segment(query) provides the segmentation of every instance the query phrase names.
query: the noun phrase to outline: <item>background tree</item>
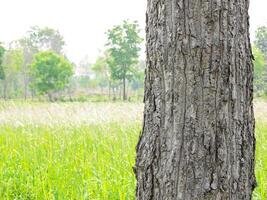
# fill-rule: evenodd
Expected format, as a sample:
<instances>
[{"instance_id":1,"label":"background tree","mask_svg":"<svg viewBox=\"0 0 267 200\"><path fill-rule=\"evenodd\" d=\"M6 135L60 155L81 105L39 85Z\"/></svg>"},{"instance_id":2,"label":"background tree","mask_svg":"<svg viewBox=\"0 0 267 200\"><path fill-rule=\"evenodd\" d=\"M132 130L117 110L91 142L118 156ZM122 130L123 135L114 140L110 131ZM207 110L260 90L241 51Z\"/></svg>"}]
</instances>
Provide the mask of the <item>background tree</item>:
<instances>
[{"instance_id":1,"label":"background tree","mask_svg":"<svg viewBox=\"0 0 267 200\"><path fill-rule=\"evenodd\" d=\"M59 90L61 90L65 88L69 82L71 77L73 74L73 68L71 63L62 56L50 51L46 51L44 52L40 52L34 56L34 59L32 64L31 65L31 74L33 79L31 83L31 87L35 89L39 94L44 95L42 94L47 94L49 98L49 100L53 100L53 94Z\"/></svg>"},{"instance_id":2,"label":"background tree","mask_svg":"<svg viewBox=\"0 0 267 200\"><path fill-rule=\"evenodd\" d=\"M264 80L264 75L266 71L266 64L265 60L264 55L258 48L254 46L253 48L254 62L254 84L255 92L257 92L257 94L261 94L264 90L267 85L266 84Z\"/></svg>"},{"instance_id":3,"label":"background tree","mask_svg":"<svg viewBox=\"0 0 267 200\"><path fill-rule=\"evenodd\" d=\"M5 50L5 49L1 44L0 42L0 80L3 80L5 77L3 66L3 61Z\"/></svg>"},{"instance_id":4,"label":"background tree","mask_svg":"<svg viewBox=\"0 0 267 200\"><path fill-rule=\"evenodd\" d=\"M23 54L21 49L7 49L5 53L3 63L3 68L5 76L4 75L3 86L3 96L5 99L15 97L19 97L22 93L20 85L21 85L21 70L23 62Z\"/></svg>"},{"instance_id":5,"label":"background tree","mask_svg":"<svg viewBox=\"0 0 267 200\"><path fill-rule=\"evenodd\" d=\"M107 32L108 40L108 45L107 43L109 53L113 58L109 60L109 64L111 71L111 75L112 79L117 80L121 80L123 85L123 100L127 100L126 91L126 80L132 76L134 64L138 63L138 54L140 50L140 43L143 41L139 35L139 30L137 22L124 21L122 25L115 26Z\"/></svg>"},{"instance_id":6,"label":"background tree","mask_svg":"<svg viewBox=\"0 0 267 200\"><path fill-rule=\"evenodd\" d=\"M28 33L29 36L28 36L33 46L34 46L40 51L45 51L50 50L48 51L53 51L58 54L63 55L63 48L65 44L64 38L63 37L60 33L59 31L53 29L48 27L43 28L37 27L39 26L35 26L31 28L31 29Z\"/></svg>"},{"instance_id":7,"label":"background tree","mask_svg":"<svg viewBox=\"0 0 267 200\"><path fill-rule=\"evenodd\" d=\"M259 54L261 51L264 57L264 67L263 71L261 70L260 80L258 78L260 77L256 76L255 79L256 77L256 84L260 81L261 85L261 88L260 88L267 96L267 27L263 26L257 29L256 34L255 45L259 51L257 51L254 53L256 65L255 66L256 71L262 65L259 65L263 63L262 58ZM256 60L259 59L259 61Z\"/></svg>"},{"instance_id":8,"label":"background tree","mask_svg":"<svg viewBox=\"0 0 267 200\"><path fill-rule=\"evenodd\" d=\"M24 60L23 59L22 72L23 81L24 93L24 99L27 99L28 95L29 84L31 79L30 74L30 67L29 67L32 62L34 54L35 54L39 51L37 47L34 45L34 41L29 37L25 37L19 40L19 42L20 48L22 49Z\"/></svg>"},{"instance_id":9,"label":"background tree","mask_svg":"<svg viewBox=\"0 0 267 200\"><path fill-rule=\"evenodd\" d=\"M97 77L95 77L98 82L98 84L102 89L107 86L109 87L110 86L109 75L109 70L106 58L103 56L99 56L96 60L96 61L92 67L92 70L95 72L96 76Z\"/></svg>"},{"instance_id":10,"label":"background tree","mask_svg":"<svg viewBox=\"0 0 267 200\"><path fill-rule=\"evenodd\" d=\"M134 76L133 77L131 82L132 88L135 92L136 90L137 96L136 94L137 98L138 100L140 95L142 97L143 97L144 89L144 77L145 73L144 75L145 67L145 61L142 60L141 59L135 68Z\"/></svg>"},{"instance_id":11,"label":"background tree","mask_svg":"<svg viewBox=\"0 0 267 200\"><path fill-rule=\"evenodd\" d=\"M21 48L23 49L24 58L24 62L22 68L23 79L24 85L24 97L26 100L27 96L27 92L29 83L31 78L29 72L29 66L31 63L33 59L34 54L41 51L54 51L55 53L63 55L63 48L65 44L63 37L58 31L48 27L41 28L37 26L33 26L28 32L27 36L26 36L20 40L19 40Z\"/></svg>"},{"instance_id":12,"label":"background tree","mask_svg":"<svg viewBox=\"0 0 267 200\"><path fill-rule=\"evenodd\" d=\"M261 53L262 51L267 58L267 27L263 26L262 26L257 29L256 34L255 44L257 47L257 48L261 50Z\"/></svg>"},{"instance_id":13,"label":"background tree","mask_svg":"<svg viewBox=\"0 0 267 200\"><path fill-rule=\"evenodd\" d=\"M111 90L113 87L113 93L114 91L114 87L117 87L116 80L113 80L111 74L110 59L112 59L112 58L109 52L107 50L103 55L98 57L96 60L95 64L92 67L93 72L95 73L96 77L95 77L100 87L108 87L108 95L110 100L111 94ZM115 98L115 95L114 96Z\"/></svg>"},{"instance_id":14,"label":"background tree","mask_svg":"<svg viewBox=\"0 0 267 200\"><path fill-rule=\"evenodd\" d=\"M79 63L78 65L73 65L75 69L75 73L72 79L71 84L73 92L73 93L77 94L78 92L78 95L88 92L88 91L91 87L92 79L91 67L92 65L89 60L88 56L85 56Z\"/></svg>"},{"instance_id":15,"label":"background tree","mask_svg":"<svg viewBox=\"0 0 267 200\"><path fill-rule=\"evenodd\" d=\"M249 1L245 0L233 1L226 0L216 1L147 1L147 61L145 87L145 104L143 130L137 146L137 155L135 171L137 179L137 189L136 194L137 200L159 199L170 200L209 200L213 199L228 200L251 200L256 183L254 171L255 147L253 103L253 77L252 52L250 47L248 13Z\"/></svg>"}]
</instances>

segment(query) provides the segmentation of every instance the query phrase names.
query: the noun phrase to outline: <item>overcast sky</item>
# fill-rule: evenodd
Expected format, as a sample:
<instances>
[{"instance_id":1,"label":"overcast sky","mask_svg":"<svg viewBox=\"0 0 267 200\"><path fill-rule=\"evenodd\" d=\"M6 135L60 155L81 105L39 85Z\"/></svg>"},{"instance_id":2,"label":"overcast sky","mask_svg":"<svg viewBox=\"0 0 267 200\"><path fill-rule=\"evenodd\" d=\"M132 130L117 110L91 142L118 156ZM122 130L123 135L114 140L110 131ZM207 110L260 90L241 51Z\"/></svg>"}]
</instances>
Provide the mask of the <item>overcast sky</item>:
<instances>
[{"instance_id":1,"label":"overcast sky","mask_svg":"<svg viewBox=\"0 0 267 200\"><path fill-rule=\"evenodd\" d=\"M87 55L90 62L93 62L106 42L105 32L114 25L120 24L124 19L137 20L143 30L145 26L145 20L146 0L61 0L4 0L1 2L0 13L0 41L7 43L8 42L21 38L30 27L36 25L42 27L47 26L59 30L64 37L66 44L65 51L69 59L77 63ZM267 25L267 0L251 0L250 12L251 20L251 37L254 38L254 33L256 28L261 25ZM142 34L144 35L144 30Z\"/></svg>"}]
</instances>

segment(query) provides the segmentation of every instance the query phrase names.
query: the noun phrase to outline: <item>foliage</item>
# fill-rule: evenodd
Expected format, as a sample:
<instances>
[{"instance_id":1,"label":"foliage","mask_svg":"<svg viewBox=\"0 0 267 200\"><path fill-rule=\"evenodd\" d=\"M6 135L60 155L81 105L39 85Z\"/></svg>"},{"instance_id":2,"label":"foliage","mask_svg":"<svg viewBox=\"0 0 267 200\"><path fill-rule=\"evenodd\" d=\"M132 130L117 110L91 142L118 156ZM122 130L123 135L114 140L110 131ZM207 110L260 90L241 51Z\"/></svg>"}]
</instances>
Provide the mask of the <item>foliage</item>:
<instances>
[{"instance_id":1,"label":"foliage","mask_svg":"<svg viewBox=\"0 0 267 200\"><path fill-rule=\"evenodd\" d=\"M19 43L20 48L22 49L24 60L23 66L23 70L22 70L25 76L29 76L29 66L33 59L33 56L39 51L37 47L35 45L34 47L34 42L32 41L30 37L24 37L18 41Z\"/></svg>"},{"instance_id":2,"label":"foliage","mask_svg":"<svg viewBox=\"0 0 267 200\"><path fill-rule=\"evenodd\" d=\"M28 34L29 34L29 37L28 38L31 42L32 46L33 46L39 50L37 51L46 51L48 50L53 51L58 54L63 54L63 48L65 44L63 37L60 33L60 32L51 28L45 27L46 28L41 28L37 26L33 26L35 27L32 27Z\"/></svg>"},{"instance_id":3,"label":"foliage","mask_svg":"<svg viewBox=\"0 0 267 200\"><path fill-rule=\"evenodd\" d=\"M72 84L74 88L79 89L86 89L91 87L95 88L93 87L96 87L97 83L96 84L93 80L92 81L90 77L86 76L76 76L72 78Z\"/></svg>"},{"instance_id":4,"label":"foliage","mask_svg":"<svg viewBox=\"0 0 267 200\"><path fill-rule=\"evenodd\" d=\"M140 61L136 67L135 70L136 68L133 79L132 80L132 87L134 90L138 90L144 88L144 82L145 72L144 74L145 68L145 63L144 61Z\"/></svg>"},{"instance_id":5,"label":"foliage","mask_svg":"<svg viewBox=\"0 0 267 200\"><path fill-rule=\"evenodd\" d=\"M130 80L133 76L135 70L134 66L138 61L138 54L140 50L140 45L143 39L139 35L140 30L138 28L138 24L135 22L124 21L122 25L115 26L107 32L108 42L107 47L108 45L108 51L111 56L109 60L108 58L108 63L110 68L111 76L113 80L123 80L124 94L124 101L126 96L125 91L125 81L126 79Z\"/></svg>"},{"instance_id":6,"label":"foliage","mask_svg":"<svg viewBox=\"0 0 267 200\"><path fill-rule=\"evenodd\" d=\"M0 43L0 80L2 80L3 88L3 95L4 99L17 97L21 98L23 96L26 100L28 95L29 85L32 79L30 72L30 65L33 60L33 56L37 53L43 50L50 50L58 53L63 54L63 47L65 43L62 37L59 32L53 29L46 27L42 28L35 26L22 38L18 40L13 41L8 44L9 48L3 56L3 49ZM31 91L33 97L33 91ZM4 62L1 64L2 60Z\"/></svg>"},{"instance_id":7,"label":"foliage","mask_svg":"<svg viewBox=\"0 0 267 200\"><path fill-rule=\"evenodd\" d=\"M253 48L254 62L254 81L255 91L259 93L260 92L264 90L265 83L264 82L264 76L266 64L264 57L264 55L258 48L254 46Z\"/></svg>"},{"instance_id":8,"label":"foliage","mask_svg":"<svg viewBox=\"0 0 267 200\"><path fill-rule=\"evenodd\" d=\"M73 69L72 64L63 57L54 53L55 52L48 51L44 51L46 52L39 52L39 53L35 55L33 62L31 65L31 74L33 78L31 85L31 87L38 91L39 94L48 94L50 99L52 94L52 93L65 88L69 82L70 78L73 74Z\"/></svg>"},{"instance_id":9,"label":"foliage","mask_svg":"<svg viewBox=\"0 0 267 200\"><path fill-rule=\"evenodd\" d=\"M5 51L5 52L3 60L3 69L5 76L3 81L4 91L4 95L3 93L4 98L14 98L19 96L23 93L22 92L20 85L21 85L21 81L20 77L21 75L21 71L24 60L23 54L21 49L9 49Z\"/></svg>"},{"instance_id":10,"label":"foliage","mask_svg":"<svg viewBox=\"0 0 267 200\"><path fill-rule=\"evenodd\" d=\"M35 41L33 41L33 39L29 36L25 36L27 37L24 37L18 40L20 46L23 50L26 55L30 55L31 56L28 56L32 58L34 54L35 54L39 51L37 47L35 45Z\"/></svg>"},{"instance_id":11,"label":"foliage","mask_svg":"<svg viewBox=\"0 0 267 200\"><path fill-rule=\"evenodd\" d=\"M71 100L77 98L73 95L83 93L84 96L93 95L108 95L108 99L116 100L118 96L122 95L122 89L125 94L125 88L130 96L138 96L136 90L140 91L143 86L143 70L140 71L140 67L138 63L138 54L142 40L139 36L138 24L135 22L124 21L122 25L116 26L107 32L108 40L107 48L104 53L97 58L95 64L91 65L88 61L88 57L82 60L75 69L75 75L71 80L70 86L65 90L58 88L48 92L40 91L36 88L36 77L32 77L33 75L31 65L34 61L34 55L44 51L50 51L56 53L65 57L63 49L65 44L64 39L58 30L47 27L42 27L34 26L20 39L13 41L8 44L9 49L4 53L0 43L0 76L2 93L5 99L16 98L22 98L27 99L30 95L32 98L41 97L36 94L46 94L50 95L55 92L56 99L60 98L66 95L67 99ZM3 63L1 66L1 57ZM126 89L126 83L128 86Z\"/></svg>"},{"instance_id":12,"label":"foliage","mask_svg":"<svg viewBox=\"0 0 267 200\"><path fill-rule=\"evenodd\" d=\"M34 54L35 54L39 51L37 47L34 44L34 43L30 37L31 36L27 36L22 38L17 41L19 46L20 49L21 47L23 54L24 62L23 62L21 71L23 84L22 85L23 89L23 93L24 99L27 99L29 87L29 83L31 79L30 72L30 68L29 66L33 59ZM32 94L33 96L33 93Z\"/></svg>"},{"instance_id":13,"label":"foliage","mask_svg":"<svg viewBox=\"0 0 267 200\"><path fill-rule=\"evenodd\" d=\"M267 56L267 27L263 26L262 26L258 28L256 32L256 37L255 44L259 50L260 49L264 54L266 58Z\"/></svg>"},{"instance_id":14,"label":"foliage","mask_svg":"<svg viewBox=\"0 0 267 200\"><path fill-rule=\"evenodd\" d=\"M19 72L21 69L23 62L23 53L21 49L10 49L12 50L7 50L4 57L4 69L6 74L9 74L14 75L15 72Z\"/></svg>"},{"instance_id":15,"label":"foliage","mask_svg":"<svg viewBox=\"0 0 267 200\"><path fill-rule=\"evenodd\" d=\"M254 44L255 44L255 48L252 49L255 51L253 51L255 59L254 65L255 67L255 81L256 91L261 93L267 95L267 27L263 26L261 27L259 27L256 32L256 38Z\"/></svg>"},{"instance_id":16,"label":"foliage","mask_svg":"<svg viewBox=\"0 0 267 200\"><path fill-rule=\"evenodd\" d=\"M3 59L5 51L5 49L1 44L0 42L0 80L1 80L5 79L5 75L3 67L2 63L3 65Z\"/></svg>"},{"instance_id":17,"label":"foliage","mask_svg":"<svg viewBox=\"0 0 267 200\"><path fill-rule=\"evenodd\" d=\"M134 22L132 23L128 21L124 21L122 25L116 26L112 29L109 30L107 34L108 38L108 42L107 46L109 47L109 51L113 59L109 60L111 69L112 77L120 80L125 77L130 78L133 70L132 66L138 62L138 54L140 50L139 46L142 41L139 35L138 23Z\"/></svg>"},{"instance_id":18,"label":"foliage","mask_svg":"<svg viewBox=\"0 0 267 200\"><path fill-rule=\"evenodd\" d=\"M110 72L107 60L109 59L109 56L107 52L103 55L105 56L99 56L96 60L95 64L92 67L93 72L95 72L96 76L97 77L95 77L98 82L98 83L100 86L101 87L109 86L110 80L111 82Z\"/></svg>"}]
</instances>

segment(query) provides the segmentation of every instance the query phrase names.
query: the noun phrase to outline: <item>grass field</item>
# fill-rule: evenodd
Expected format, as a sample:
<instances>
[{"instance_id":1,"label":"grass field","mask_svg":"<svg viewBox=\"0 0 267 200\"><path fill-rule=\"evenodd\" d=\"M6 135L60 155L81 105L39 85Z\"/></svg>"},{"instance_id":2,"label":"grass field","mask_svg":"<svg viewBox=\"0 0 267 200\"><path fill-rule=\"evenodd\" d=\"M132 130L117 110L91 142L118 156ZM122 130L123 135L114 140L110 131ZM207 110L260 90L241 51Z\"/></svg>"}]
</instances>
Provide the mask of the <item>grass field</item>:
<instances>
[{"instance_id":1,"label":"grass field","mask_svg":"<svg viewBox=\"0 0 267 200\"><path fill-rule=\"evenodd\" d=\"M106 103L58 103L48 104L44 103L0 102L0 199L40 200L44 199L51 200L75 199L80 200L90 199L105 200L129 200L134 199L135 179L132 169L135 161L135 148L141 128L142 110L142 104ZM257 159L256 168L258 187L254 194L254 200L267 200L267 103L263 101L256 101L255 107L257 122L256 130L257 134Z\"/></svg>"}]
</instances>

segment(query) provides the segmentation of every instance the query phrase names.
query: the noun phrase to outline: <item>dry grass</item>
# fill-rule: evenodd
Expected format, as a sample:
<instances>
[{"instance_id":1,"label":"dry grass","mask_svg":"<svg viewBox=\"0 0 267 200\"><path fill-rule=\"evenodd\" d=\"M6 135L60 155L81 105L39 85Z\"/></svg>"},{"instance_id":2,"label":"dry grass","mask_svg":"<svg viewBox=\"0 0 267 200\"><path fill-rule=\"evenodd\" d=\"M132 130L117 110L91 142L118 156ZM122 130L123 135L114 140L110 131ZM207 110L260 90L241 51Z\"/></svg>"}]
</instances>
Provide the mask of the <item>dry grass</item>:
<instances>
[{"instance_id":1,"label":"dry grass","mask_svg":"<svg viewBox=\"0 0 267 200\"><path fill-rule=\"evenodd\" d=\"M9 124L17 126L28 125L71 125L94 124L98 124L118 122L139 122L142 120L143 104L141 103L30 103L7 101L9 102L0 101L0 125L7 125ZM255 115L256 119L267 122L267 102L262 99L256 99L254 109L255 107Z\"/></svg>"},{"instance_id":2,"label":"dry grass","mask_svg":"<svg viewBox=\"0 0 267 200\"><path fill-rule=\"evenodd\" d=\"M254 103L255 104L254 108L255 112L255 115L256 119L263 121L267 123L267 101L263 99L256 99Z\"/></svg>"},{"instance_id":3,"label":"dry grass","mask_svg":"<svg viewBox=\"0 0 267 200\"><path fill-rule=\"evenodd\" d=\"M0 125L6 125L10 124L14 126L33 125L67 125L78 126L84 124L98 124L120 122L136 122L141 120L142 116L143 104L139 103L29 103L15 102L9 101L11 102L0 102Z\"/></svg>"}]
</instances>

